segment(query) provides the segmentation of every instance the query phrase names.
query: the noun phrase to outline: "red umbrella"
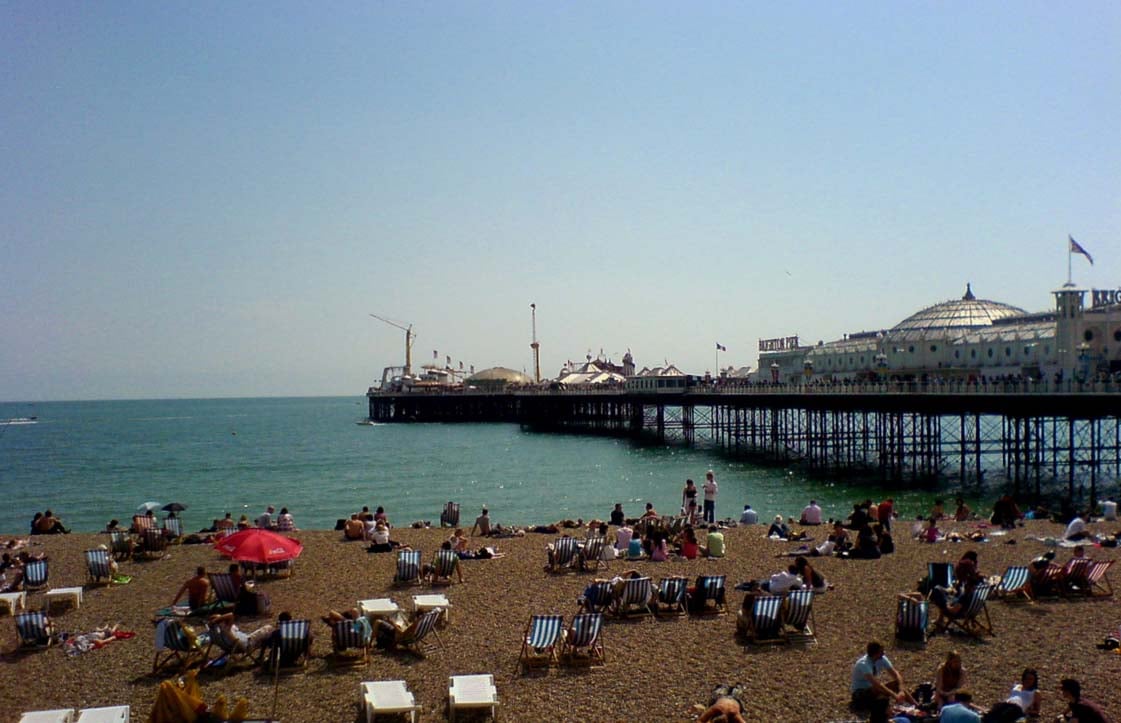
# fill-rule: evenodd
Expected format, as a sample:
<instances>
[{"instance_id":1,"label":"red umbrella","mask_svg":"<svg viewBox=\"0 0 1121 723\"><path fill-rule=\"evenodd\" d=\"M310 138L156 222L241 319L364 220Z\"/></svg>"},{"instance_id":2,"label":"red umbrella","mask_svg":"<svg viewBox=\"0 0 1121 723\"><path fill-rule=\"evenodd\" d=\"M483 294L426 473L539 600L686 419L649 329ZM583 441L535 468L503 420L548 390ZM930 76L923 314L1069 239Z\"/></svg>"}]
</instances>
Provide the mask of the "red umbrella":
<instances>
[{"instance_id":1,"label":"red umbrella","mask_svg":"<svg viewBox=\"0 0 1121 723\"><path fill-rule=\"evenodd\" d=\"M215 543L215 548L223 555L237 561L270 564L294 559L301 554L303 547L299 541L265 529L251 528L221 539Z\"/></svg>"}]
</instances>

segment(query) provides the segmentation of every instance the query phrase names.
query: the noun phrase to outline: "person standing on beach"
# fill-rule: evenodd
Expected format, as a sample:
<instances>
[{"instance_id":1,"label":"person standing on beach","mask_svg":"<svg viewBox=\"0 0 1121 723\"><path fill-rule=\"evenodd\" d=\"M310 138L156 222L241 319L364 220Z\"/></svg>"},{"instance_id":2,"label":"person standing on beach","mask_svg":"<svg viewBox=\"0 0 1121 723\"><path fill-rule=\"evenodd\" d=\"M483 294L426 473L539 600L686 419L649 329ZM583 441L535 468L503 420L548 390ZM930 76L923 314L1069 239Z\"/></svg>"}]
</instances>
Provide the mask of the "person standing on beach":
<instances>
[{"instance_id":1,"label":"person standing on beach","mask_svg":"<svg viewBox=\"0 0 1121 723\"><path fill-rule=\"evenodd\" d=\"M704 496L704 521L711 523L715 523L715 502L718 491L718 485L715 479L714 473L711 469L706 472L706 480L703 486Z\"/></svg>"},{"instance_id":2,"label":"person standing on beach","mask_svg":"<svg viewBox=\"0 0 1121 723\"><path fill-rule=\"evenodd\" d=\"M483 507L480 515L477 517L471 532L471 536L475 536L477 530L480 536L489 536L491 532L491 526L488 508Z\"/></svg>"},{"instance_id":3,"label":"person standing on beach","mask_svg":"<svg viewBox=\"0 0 1121 723\"><path fill-rule=\"evenodd\" d=\"M687 479L683 491L681 508L687 519L688 524L694 524L697 508L697 489L692 479Z\"/></svg>"}]
</instances>

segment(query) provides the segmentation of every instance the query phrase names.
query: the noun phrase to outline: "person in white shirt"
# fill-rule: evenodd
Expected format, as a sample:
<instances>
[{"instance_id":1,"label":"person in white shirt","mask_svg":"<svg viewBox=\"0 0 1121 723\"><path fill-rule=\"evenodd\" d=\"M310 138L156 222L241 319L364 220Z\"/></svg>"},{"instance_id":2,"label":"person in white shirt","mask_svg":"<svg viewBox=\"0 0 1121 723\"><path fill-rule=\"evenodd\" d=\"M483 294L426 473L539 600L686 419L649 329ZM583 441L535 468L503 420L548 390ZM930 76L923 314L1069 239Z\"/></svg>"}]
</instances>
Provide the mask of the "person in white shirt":
<instances>
[{"instance_id":1,"label":"person in white shirt","mask_svg":"<svg viewBox=\"0 0 1121 723\"><path fill-rule=\"evenodd\" d=\"M713 470L706 471L706 480L703 486L704 501L703 504L703 518L705 522L711 523L715 523L715 502L718 491L718 485L715 479Z\"/></svg>"},{"instance_id":2,"label":"person in white shirt","mask_svg":"<svg viewBox=\"0 0 1121 723\"><path fill-rule=\"evenodd\" d=\"M618 550L626 551L633 536L633 529L625 524L616 530L615 544L614 547Z\"/></svg>"},{"instance_id":3,"label":"person in white shirt","mask_svg":"<svg viewBox=\"0 0 1121 723\"><path fill-rule=\"evenodd\" d=\"M740 518L740 524L758 524L758 516L756 511L752 508L750 504L746 504Z\"/></svg>"},{"instance_id":4,"label":"person in white shirt","mask_svg":"<svg viewBox=\"0 0 1121 723\"><path fill-rule=\"evenodd\" d=\"M263 513L256 519L256 527L264 529L270 529L273 527L272 516L275 512L275 508L270 504Z\"/></svg>"},{"instance_id":5,"label":"person in white shirt","mask_svg":"<svg viewBox=\"0 0 1121 723\"><path fill-rule=\"evenodd\" d=\"M800 525L820 525L822 522L822 511L815 500L811 500L809 504L803 510L801 514Z\"/></svg>"},{"instance_id":6,"label":"person in white shirt","mask_svg":"<svg viewBox=\"0 0 1121 723\"><path fill-rule=\"evenodd\" d=\"M804 583L800 575L797 574L797 569L794 565L790 565L787 570L773 574L761 587L773 595L780 595L784 594L791 589L801 589Z\"/></svg>"},{"instance_id":7,"label":"person in white shirt","mask_svg":"<svg viewBox=\"0 0 1121 723\"><path fill-rule=\"evenodd\" d=\"M1075 541L1083 539L1089 536L1086 527L1086 523L1081 516L1076 515L1067 526L1062 539Z\"/></svg>"}]
</instances>

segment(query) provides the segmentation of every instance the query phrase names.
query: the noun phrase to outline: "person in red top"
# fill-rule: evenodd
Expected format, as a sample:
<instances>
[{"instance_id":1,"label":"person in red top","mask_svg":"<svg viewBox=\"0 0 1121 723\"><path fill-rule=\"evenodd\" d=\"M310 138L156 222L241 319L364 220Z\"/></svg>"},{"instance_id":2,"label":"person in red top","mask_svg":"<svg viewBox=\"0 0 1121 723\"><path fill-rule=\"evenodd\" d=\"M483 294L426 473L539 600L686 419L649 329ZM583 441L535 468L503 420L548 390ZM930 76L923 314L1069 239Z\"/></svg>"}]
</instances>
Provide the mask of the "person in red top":
<instances>
[{"instance_id":1,"label":"person in red top","mask_svg":"<svg viewBox=\"0 0 1121 723\"><path fill-rule=\"evenodd\" d=\"M1081 686L1078 680L1068 678L1061 681L1060 691L1063 699L1068 705L1067 720L1073 723L1111 723L1111 719L1104 713L1098 704L1081 697Z\"/></svg>"},{"instance_id":2,"label":"person in red top","mask_svg":"<svg viewBox=\"0 0 1121 723\"><path fill-rule=\"evenodd\" d=\"M893 515L893 498L887 498L879 503L877 510L878 520L885 530L890 532L891 528L891 523Z\"/></svg>"}]
</instances>

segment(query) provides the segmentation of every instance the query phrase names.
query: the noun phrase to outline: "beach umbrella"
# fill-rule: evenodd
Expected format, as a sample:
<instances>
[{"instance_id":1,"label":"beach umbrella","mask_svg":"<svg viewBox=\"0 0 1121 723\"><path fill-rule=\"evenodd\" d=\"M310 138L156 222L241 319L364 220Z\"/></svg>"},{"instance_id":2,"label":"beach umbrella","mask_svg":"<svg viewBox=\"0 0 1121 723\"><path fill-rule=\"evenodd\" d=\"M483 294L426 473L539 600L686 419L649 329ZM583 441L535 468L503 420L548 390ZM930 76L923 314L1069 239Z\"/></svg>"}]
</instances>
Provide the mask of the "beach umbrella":
<instances>
[{"instance_id":1,"label":"beach umbrella","mask_svg":"<svg viewBox=\"0 0 1121 723\"><path fill-rule=\"evenodd\" d=\"M137 512L141 514L145 514L150 511L153 511L160 508L161 504L155 501L148 501L143 503L137 507Z\"/></svg>"},{"instance_id":2,"label":"beach umbrella","mask_svg":"<svg viewBox=\"0 0 1121 723\"><path fill-rule=\"evenodd\" d=\"M250 528L221 539L214 546L221 554L236 561L263 564L270 564L294 559L301 554L303 547L299 541L262 528Z\"/></svg>"},{"instance_id":3,"label":"beach umbrella","mask_svg":"<svg viewBox=\"0 0 1121 723\"><path fill-rule=\"evenodd\" d=\"M180 512L186 510L188 506L186 504L177 502L173 502L163 506L161 509L165 511L172 512Z\"/></svg>"}]
</instances>

